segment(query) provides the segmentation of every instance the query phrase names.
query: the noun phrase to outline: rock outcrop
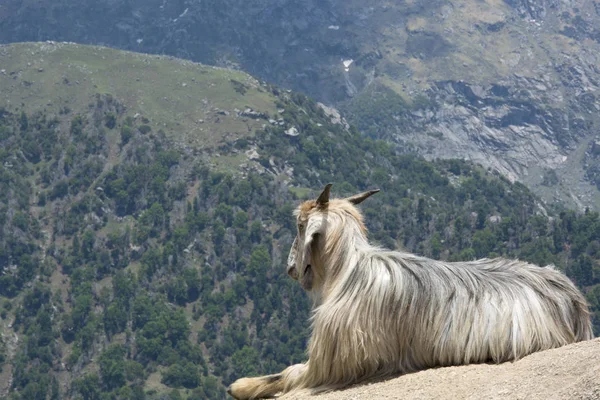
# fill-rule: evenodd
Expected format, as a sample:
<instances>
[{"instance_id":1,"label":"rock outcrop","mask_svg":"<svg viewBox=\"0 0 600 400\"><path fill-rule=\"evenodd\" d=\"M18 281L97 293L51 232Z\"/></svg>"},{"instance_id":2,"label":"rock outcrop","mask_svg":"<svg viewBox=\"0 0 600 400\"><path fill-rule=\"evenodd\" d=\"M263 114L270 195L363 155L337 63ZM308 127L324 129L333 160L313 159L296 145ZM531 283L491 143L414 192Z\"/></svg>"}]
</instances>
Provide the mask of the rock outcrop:
<instances>
[{"instance_id":1,"label":"rock outcrop","mask_svg":"<svg viewBox=\"0 0 600 400\"><path fill-rule=\"evenodd\" d=\"M600 399L600 338L546 351L535 353L516 362L497 365L474 365L431 369L388 380L360 385L343 390L311 396L305 391L299 393L282 396L282 400L298 400L302 399L329 400L413 399L426 400L477 399L498 400L513 399L544 400L548 399L593 400Z\"/></svg>"}]
</instances>

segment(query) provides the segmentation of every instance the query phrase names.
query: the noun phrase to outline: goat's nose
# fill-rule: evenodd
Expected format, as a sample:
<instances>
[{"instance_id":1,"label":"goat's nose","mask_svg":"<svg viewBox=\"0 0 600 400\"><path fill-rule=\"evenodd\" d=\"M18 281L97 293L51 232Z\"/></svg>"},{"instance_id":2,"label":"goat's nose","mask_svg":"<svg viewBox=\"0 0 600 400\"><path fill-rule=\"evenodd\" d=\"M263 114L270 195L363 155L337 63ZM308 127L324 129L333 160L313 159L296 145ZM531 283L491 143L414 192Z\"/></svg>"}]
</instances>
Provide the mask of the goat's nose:
<instances>
[{"instance_id":1,"label":"goat's nose","mask_svg":"<svg viewBox=\"0 0 600 400\"><path fill-rule=\"evenodd\" d=\"M232 386L229 386L226 391L227 391L227 394L231 395L232 392L231 387Z\"/></svg>"},{"instance_id":2,"label":"goat's nose","mask_svg":"<svg viewBox=\"0 0 600 400\"><path fill-rule=\"evenodd\" d=\"M297 280L298 278L298 273L295 267L296 266L288 268L287 273L292 279Z\"/></svg>"}]
</instances>

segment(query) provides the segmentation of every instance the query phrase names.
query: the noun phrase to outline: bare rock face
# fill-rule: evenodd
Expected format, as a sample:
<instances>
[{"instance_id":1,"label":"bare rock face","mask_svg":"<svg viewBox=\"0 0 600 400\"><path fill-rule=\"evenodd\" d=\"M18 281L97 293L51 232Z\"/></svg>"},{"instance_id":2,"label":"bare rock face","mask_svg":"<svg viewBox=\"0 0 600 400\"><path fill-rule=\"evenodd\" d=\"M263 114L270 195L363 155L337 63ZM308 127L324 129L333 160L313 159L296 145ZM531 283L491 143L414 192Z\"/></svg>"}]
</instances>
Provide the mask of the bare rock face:
<instances>
[{"instance_id":1,"label":"bare rock face","mask_svg":"<svg viewBox=\"0 0 600 400\"><path fill-rule=\"evenodd\" d=\"M600 397L600 338L556 349L535 353L516 362L496 365L485 364L431 369L384 381L360 385L344 390L312 396L306 391L283 396L280 399L346 400L355 399L421 399L425 400L454 399L486 399L490 400L513 399L553 399L594 400Z\"/></svg>"},{"instance_id":2,"label":"bare rock face","mask_svg":"<svg viewBox=\"0 0 600 400\"><path fill-rule=\"evenodd\" d=\"M344 117L368 135L397 142L402 151L418 152L429 158L454 157L470 159L504 174L508 179L524 181L547 201L574 207L600 209L600 164L589 150L599 131L600 37L600 5L584 0L506 0L502 1L450 0L383 2L372 0L261 0L242 4L238 1L90 0L5 0L0 8L0 42L58 40L107 45L142 52L165 54L228 67L241 68L265 80L309 94L321 102L339 109ZM552 171L557 180L544 179Z\"/></svg>"},{"instance_id":3,"label":"bare rock face","mask_svg":"<svg viewBox=\"0 0 600 400\"><path fill-rule=\"evenodd\" d=\"M596 117L598 104L592 94L599 88L588 81L587 90L578 94L578 79L585 78L586 73L577 73L569 86L558 85L550 80L513 76L488 86L474 85L454 81L437 82L436 86L426 92L431 99L429 108L411 113L410 128L391 135L392 140L409 144L409 148L431 158L465 158L498 171L512 181L520 181L528 184L549 202L561 202L575 208L598 207L597 177L592 172L598 165L593 139L596 135ZM545 171L556 171L560 179L551 185L544 185Z\"/></svg>"}]
</instances>

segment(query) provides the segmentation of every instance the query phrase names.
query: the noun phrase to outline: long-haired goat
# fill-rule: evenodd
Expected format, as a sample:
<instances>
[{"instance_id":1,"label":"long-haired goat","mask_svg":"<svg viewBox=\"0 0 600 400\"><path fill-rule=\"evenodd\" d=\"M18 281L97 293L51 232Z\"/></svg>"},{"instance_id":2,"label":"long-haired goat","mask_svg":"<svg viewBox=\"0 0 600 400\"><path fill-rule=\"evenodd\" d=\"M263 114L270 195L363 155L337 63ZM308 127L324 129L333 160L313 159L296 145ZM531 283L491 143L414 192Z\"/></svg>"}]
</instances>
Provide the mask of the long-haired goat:
<instances>
[{"instance_id":1,"label":"long-haired goat","mask_svg":"<svg viewBox=\"0 0 600 400\"><path fill-rule=\"evenodd\" d=\"M344 199L329 199L331 185L327 185L317 200L304 202L296 211L298 233L289 255L288 274L299 282L313 299L312 334L308 346L309 362L289 367L280 374L236 380L227 391L236 399L254 399L302 388L325 390L337 388L369 378L409 372L431 367L515 360L536 351L553 348L593 338L588 308L585 299L569 279L551 267L543 268L519 261L503 259L486 259L470 262L443 262L397 251L390 251L372 246L368 242L363 218L355 206L378 191L370 191Z\"/></svg>"}]
</instances>

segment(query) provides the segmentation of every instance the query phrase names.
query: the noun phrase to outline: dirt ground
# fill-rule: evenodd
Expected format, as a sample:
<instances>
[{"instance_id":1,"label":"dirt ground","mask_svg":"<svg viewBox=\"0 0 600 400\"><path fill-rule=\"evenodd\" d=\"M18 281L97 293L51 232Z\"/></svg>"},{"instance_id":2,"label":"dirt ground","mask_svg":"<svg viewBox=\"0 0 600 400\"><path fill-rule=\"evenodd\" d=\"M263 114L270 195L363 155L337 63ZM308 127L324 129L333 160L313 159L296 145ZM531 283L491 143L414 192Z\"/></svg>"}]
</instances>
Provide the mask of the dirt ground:
<instances>
[{"instance_id":1,"label":"dirt ground","mask_svg":"<svg viewBox=\"0 0 600 400\"><path fill-rule=\"evenodd\" d=\"M465 399L478 400L515 399L532 400L537 399L600 400L600 338L546 351L535 353L516 362L497 365L473 365L432 369L418 372L383 381L359 385L343 390L311 396L309 392L300 392L279 397L283 400L298 400L307 398L318 400L404 399L434 400L447 399Z\"/></svg>"}]
</instances>

